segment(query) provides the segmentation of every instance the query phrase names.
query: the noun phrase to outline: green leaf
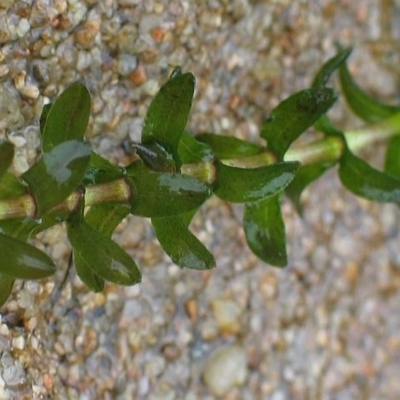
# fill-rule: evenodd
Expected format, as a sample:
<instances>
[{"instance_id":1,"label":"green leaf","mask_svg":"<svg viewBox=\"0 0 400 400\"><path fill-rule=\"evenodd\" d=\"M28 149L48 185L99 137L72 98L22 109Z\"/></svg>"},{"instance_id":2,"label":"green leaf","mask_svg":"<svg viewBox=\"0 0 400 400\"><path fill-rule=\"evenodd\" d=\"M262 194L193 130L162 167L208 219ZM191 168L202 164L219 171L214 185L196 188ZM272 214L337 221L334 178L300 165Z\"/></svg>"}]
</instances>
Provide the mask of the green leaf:
<instances>
[{"instance_id":1,"label":"green leaf","mask_svg":"<svg viewBox=\"0 0 400 400\"><path fill-rule=\"evenodd\" d=\"M22 279L40 279L48 276L54 273L56 268L53 262L45 253L26 243L10 236L2 234L0 234L0 273L7 275L13 278Z\"/></svg>"},{"instance_id":2,"label":"green leaf","mask_svg":"<svg viewBox=\"0 0 400 400\"><path fill-rule=\"evenodd\" d=\"M400 106L394 106L383 103L370 96L359 87L350 74L346 64L344 62L339 69L339 74L342 90L348 105L355 114L366 122L376 122L391 116L395 113L400 111Z\"/></svg>"},{"instance_id":3,"label":"green leaf","mask_svg":"<svg viewBox=\"0 0 400 400\"><path fill-rule=\"evenodd\" d=\"M126 204L102 204L100 205L92 206L85 215L85 221L93 228L109 237L110 237L115 228L130 211L130 206ZM104 289L105 281L91 269L89 264L85 260L79 252L74 251L73 253L75 269L79 277L88 287L90 289L95 292L100 292Z\"/></svg>"},{"instance_id":4,"label":"green leaf","mask_svg":"<svg viewBox=\"0 0 400 400\"><path fill-rule=\"evenodd\" d=\"M10 142L6 141L1 141L0 139L0 178L4 175L10 166L12 162L14 155L14 147Z\"/></svg>"},{"instance_id":5,"label":"green leaf","mask_svg":"<svg viewBox=\"0 0 400 400\"><path fill-rule=\"evenodd\" d=\"M275 194L288 186L293 179L300 165L298 162L284 162L266 166L254 168L242 168L227 166L220 162L216 162L216 168L217 178L213 190L216 195L224 200L231 202L244 203L256 201Z\"/></svg>"},{"instance_id":6,"label":"green leaf","mask_svg":"<svg viewBox=\"0 0 400 400\"><path fill-rule=\"evenodd\" d=\"M91 153L89 166L87 168L82 182L86 185L105 183L119 178L124 175L124 168L118 166L113 164L106 159L102 157L98 154L92 151Z\"/></svg>"},{"instance_id":7,"label":"green leaf","mask_svg":"<svg viewBox=\"0 0 400 400\"><path fill-rule=\"evenodd\" d=\"M64 200L75 190L82 180L86 169L89 163L91 150L89 144L79 141L69 141L59 145L43 155L42 159L35 164L26 172L22 175L22 179L27 182L36 202L38 214L39 216L46 212Z\"/></svg>"},{"instance_id":8,"label":"green leaf","mask_svg":"<svg viewBox=\"0 0 400 400\"><path fill-rule=\"evenodd\" d=\"M301 166L298 171L295 177L286 189L286 193L289 197L293 203L299 215L302 215L302 206L300 202L300 198L303 191L308 185L317 179L330 168L334 165L334 163L326 162L319 162L319 163Z\"/></svg>"},{"instance_id":9,"label":"green leaf","mask_svg":"<svg viewBox=\"0 0 400 400\"><path fill-rule=\"evenodd\" d=\"M67 231L69 240L73 248L74 254L74 261L78 260L78 269L86 271L91 271L94 273L87 276L83 279L85 283L97 276L105 280L122 285L132 285L141 282L141 275L136 264L130 256L107 235L98 231L85 222L83 218L75 215L67 222ZM99 282L90 282L89 287L95 290L101 290Z\"/></svg>"},{"instance_id":10,"label":"green leaf","mask_svg":"<svg viewBox=\"0 0 400 400\"><path fill-rule=\"evenodd\" d=\"M340 49L336 55L325 62L315 77L311 87L325 86L333 72L341 66L346 60L349 56L352 50L350 47L345 49Z\"/></svg>"},{"instance_id":11,"label":"green leaf","mask_svg":"<svg viewBox=\"0 0 400 400\"><path fill-rule=\"evenodd\" d=\"M343 185L352 192L357 195L376 202L389 202L400 203L400 178L390 175L375 169L361 159L352 154L347 148L340 161L339 176Z\"/></svg>"},{"instance_id":12,"label":"green leaf","mask_svg":"<svg viewBox=\"0 0 400 400\"><path fill-rule=\"evenodd\" d=\"M265 262L278 267L284 267L287 263L285 227L281 212L280 203L281 194L278 193L273 196L264 199L260 201L246 204L244 210L243 225L246 238L248 245L255 255Z\"/></svg>"},{"instance_id":13,"label":"green leaf","mask_svg":"<svg viewBox=\"0 0 400 400\"><path fill-rule=\"evenodd\" d=\"M180 160L183 164L196 163L213 159L213 153L211 149L208 145L197 140L197 136L193 137L192 135L185 131L182 135L179 143L178 150Z\"/></svg>"},{"instance_id":14,"label":"green leaf","mask_svg":"<svg viewBox=\"0 0 400 400\"><path fill-rule=\"evenodd\" d=\"M126 204L118 204L106 203L108 204L103 204L91 206L89 210L85 215L85 219L88 224L96 230L109 236L111 235L119 223L129 214L130 210L130 205Z\"/></svg>"},{"instance_id":15,"label":"green leaf","mask_svg":"<svg viewBox=\"0 0 400 400\"><path fill-rule=\"evenodd\" d=\"M105 284L105 280L98 275L90 268L90 264L87 263L85 258L79 252L73 251L73 260L76 272L79 277L84 284L92 291L97 293L103 291Z\"/></svg>"},{"instance_id":16,"label":"green leaf","mask_svg":"<svg viewBox=\"0 0 400 400\"><path fill-rule=\"evenodd\" d=\"M332 89L321 87L317 87L300 91L291 96L276 107L262 126L261 131L261 137L268 141L268 145L279 160L282 160L285 153L291 144L308 128L330 109L338 97Z\"/></svg>"},{"instance_id":17,"label":"green leaf","mask_svg":"<svg viewBox=\"0 0 400 400\"><path fill-rule=\"evenodd\" d=\"M26 193L27 188L19 179L15 177L12 173L7 172L2 176L0 178L0 200L14 197L18 197Z\"/></svg>"},{"instance_id":18,"label":"green leaf","mask_svg":"<svg viewBox=\"0 0 400 400\"><path fill-rule=\"evenodd\" d=\"M44 115L45 121L42 138L42 151L47 152L64 142L74 140L82 140L86 131L89 119L91 107L90 95L85 86L79 83L74 83L65 90L56 100L49 110L44 110Z\"/></svg>"},{"instance_id":19,"label":"green leaf","mask_svg":"<svg viewBox=\"0 0 400 400\"><path fill-rule=\"evenodd\" d=\"M146 166L146 167L155 172L176 172L176 167L175 162L172 157L163 147L156 143L152 143L148 144L134 144L132 145L136 151L136 152Z\"/></svg>"},{"instance_id":20,"label":"green leaf","mask_svg":"<svg viewBox=\"0 0 400 400\"><path fill-rule=\"evenodd\" d=\"M53 104L54 103L48 103L43 106L39 121L40 125L40 133L41 137L43 137L45 124L46 124L47 117L50 110Z\"/></svg>"},{"instance_id":21,"label":"green leaf","mask_svg":"<svg viewBox=\"0 0 400 400\"><path fill-rule=\"evenodd\" d=\"M37 228L39 224L37 221L30 218L25 218L23 219L10 219L0 220L0 233L2 233L23 241L27 241L30 237L35 228Z\"/></svg>"},{"instance_id":22,"label":"green leaf","mask_svg":"<svg viewBox=\"0 0 400 400\"><path fill-rule=\"evenodd\" d=\"M131 213L137 215L145 217L163 217L181 214L199 207L211 194L209 188L199 180L187 175L168 173L149 173L147 174L139 175L132 178L131 183L133 191L131 206Z\"/></svg>"},{"instance_id":23,"label":"green leaf","mask_svg":"<svg viewBox=\"0 0 400 400\"><path fill-rule=\"evenodd\" d=\"M1 274L0 275L0 307L1 307L5 304L9 297L12 291L15 280L15 279L7 275Z\"/></svg>"},{"instance_id":24,"label":"green leaf","mask_svg":"<svg viewBox=\"0 0 400 400\"><path fill-rule=\"evenodd\" d=\"M384 169L386 173L400 178L400 137L397 136L390 139L387 145L387 150L385 158L385 165Z\"/></svg>"},{"instance_id":25,"label":"green leaf","mask_svg":"<svg viewBox=\"0 0 400 400\"><path fill-rule=\"evenodd\" d=\"M194 92L195 80L194 76L189 73L175 75L164 84L150 105L146 116L142 133L142 143L147 144L152 143L156 143L164 147L173 157L179 169L180 165L178 154L178 145L186 125L191 107Z\"/></svg>"},{"instance_id":26,"label":"green leaf","mask_svg":"<svg viewBox=\"0 0 400 400\"><path fill-rule=\"evenodd\" d=\"M196 139L201 142L207 144L211 148L213 153L216 158L222 160L222 159L226 160L247 157L255 155L262 153L265 149L264 147L258 144L239 139L235 137L224 136L218 135L211 133L206 133L202 134L196 135Z\"/></svg>"},{"instance_id":27,"label":"green leaf","mask_svg":"<svg viewBox=\"0 0 400 400\"><path fill-rule=\"evenodd\" d=\"M172 260L175 263L179 266L198 270L206 270L215 267L215 261L213 256L206 248L193 234L187 227L186 223L182 220L180 216L174 216L163 218L152 218L152 222L157 238L164 250Z\"/></svg>"}]
</instances>

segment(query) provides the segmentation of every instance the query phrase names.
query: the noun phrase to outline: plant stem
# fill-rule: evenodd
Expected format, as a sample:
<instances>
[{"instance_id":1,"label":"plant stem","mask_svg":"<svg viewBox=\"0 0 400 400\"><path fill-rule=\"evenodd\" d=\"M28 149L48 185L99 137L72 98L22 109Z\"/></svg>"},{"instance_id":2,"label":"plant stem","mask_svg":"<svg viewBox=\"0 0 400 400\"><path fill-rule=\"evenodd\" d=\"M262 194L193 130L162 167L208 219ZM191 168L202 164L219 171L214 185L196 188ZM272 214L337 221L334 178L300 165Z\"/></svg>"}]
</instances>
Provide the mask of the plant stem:
<instances>
[{"instance_id":1,"label":"plant stem","mask_svg":"<svg viewBox=\"0 0 400 400\"><path fill-rule=\"evenodd\" d=\"M400 134L400 112L380 122L344 132L347 145L351 151L356 152L375 142L386 140ZM308 164L325 161L335 161L339 159L342 153L343 147L342 138L330 136L301 147L288 150L284 157L284 161L299 161L303 164ZM114 181L90 186L86 188L84 195L86 206L115 202L120 203L128 203L132 195L130 185L123 177ZM0 220L29 217L34 218L36 211L35 201L30 194L26 194L19 197L0 200ZM182 173L193 176L210 185L215 181L215 169L212 160L195 164L187 164L182 166ZM261 154L236 160L227 160L227 164L250 168L273 163L276 159L270 151L267 150ZM72 212L81 199L82 193L76 190L65 201L54 208L59 211L63 210Z\"/></svg>"}]
</instances>

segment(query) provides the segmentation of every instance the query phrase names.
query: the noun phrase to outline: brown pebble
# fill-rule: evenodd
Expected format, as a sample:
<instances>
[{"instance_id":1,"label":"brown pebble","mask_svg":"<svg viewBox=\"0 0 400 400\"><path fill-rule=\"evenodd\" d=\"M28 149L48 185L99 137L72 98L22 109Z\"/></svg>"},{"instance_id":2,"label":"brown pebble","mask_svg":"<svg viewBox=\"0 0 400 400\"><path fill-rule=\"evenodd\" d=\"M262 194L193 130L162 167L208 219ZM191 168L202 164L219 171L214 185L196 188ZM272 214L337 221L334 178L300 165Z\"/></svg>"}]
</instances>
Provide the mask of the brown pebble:
<instances>
[{"instance_id":1,"label":"brown pebble","mask_svg":"<svg viewBox=\"0 0 400 400\"><path fill-rule=\"evenodd\" d=\"M44 386L47 390L51 390L53 386L53 378L48 374L44 374L43 378L43 382Z\"/></svg>"},{"instance_id":2,"label":"brown pebble","mask_svg":"<svg viewBox=\"0 0 400 400\"><path fill-rule=\"evenodd\" d=\"M96 20L92 20L94 21L86 21L80 29L79 28L75 34L75 38L78 44L85 48L90 48L93 44L95 38L100 28L100 22Z\"/></svg>"},{"instance_id":3,"label":"brown pebble","mask_svg":"<svg viewBox=\"0 0 400 400\"><path fill-rule=\"evenodd\" d=\"M143 84L147 81L147 75L145 69L142 65L140 65L130 74L129 79L130 81L136 85L139 86Z\"/></svg>"},{"instance_id":4,"label":"brown pebble","mask_svg":"<svg viewBox=\"0 0 400 400\"><path fill-rule=\"evenodd\" d=\"M167 343L162 346L161 350L164 356L167 361L174 361L180 357L181 353L181 349L174 343Z\"/></svg>"},{"instance_id":5,"label":"brown pebble","mask_svg":"<svg viewBox=\"0 0 400 400\"><path fill-rule=\"evenodd\" d=\"M161 42L164 36L165 32L165 30L163 28L159 27L157 28L156 28L152 31L152 35L153 39L157 42Z\"/></svg>"},{"instance_id":6,"label":"brown pebble","mask_svg":"<svg viewBox=\"0 0 400 400\"><path fill-rule=\"evenodd\" d=\"M196 300L192 298L186 300L184 304L185 309L186 313L191 320L192 322L196 322L198 319L198 305Z\"/></svg>"}]
</instances>

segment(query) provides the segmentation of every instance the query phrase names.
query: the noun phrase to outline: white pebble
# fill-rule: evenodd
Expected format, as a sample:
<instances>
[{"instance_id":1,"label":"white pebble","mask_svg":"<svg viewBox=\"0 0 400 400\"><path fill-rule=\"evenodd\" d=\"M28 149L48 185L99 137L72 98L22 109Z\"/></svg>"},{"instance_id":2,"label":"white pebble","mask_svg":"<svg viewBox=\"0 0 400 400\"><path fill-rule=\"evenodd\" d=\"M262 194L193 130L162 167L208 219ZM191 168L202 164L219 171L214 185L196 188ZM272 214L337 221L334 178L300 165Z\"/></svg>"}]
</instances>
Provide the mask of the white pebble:
<instances>
[{"instance_id":1,"label":"white pebble","mask_svg":"<svg viewBox=\"0 0 400 400\"><path fill-rule=\"evenodd\" d=\"M6 389L0 387L0 400L10 400L11 398L8 392L7 390L6 392Z\"/></svg>"},{"instance_id":2,"label":"white pebble","mask_svg":"<svg viewBox=\"0 0 400 400\"><path fill-rule=\"evenodd\" d=\"M17 337L12 340L12 344L13 348L19 350L23 350L25 346L25 340L23 336L18 336L20 337Z\"/></svg>"},{"instance_id":3,"label":"white pebble","mask_svg":"<svg viewBox=\"0 0 400 400\"><path fill-rule=\"evenodd\" d=\"M29 32L30 28L30 25L27 19L23 18L19 21L17 28L17 35L20 37L22 37Z\"/></svg>"},{"instance_id":4,"label":"white pebble","mask_svg":"<svg viewBox=\"0 0 400 400\"><path fill-rule=\"evenodd\" d=\"M235 387L243 385L246 379L248 371L247 366L246 352L240 345L230 345L214 353L206 363L203 373L203 378L205 383L214 395L219 396L223 396Z\"/></svg>"},{"instance_id":5,"label":"white pebble","mask_svg":"<svg viewBox=\"0 0 400 400\"><path fill-rule=\"evenodd\" d=\"M7 336L9 334L9 330L7 325L3 324L1 324L0 327L0 335Z\"/></svg>"}]
</instances>

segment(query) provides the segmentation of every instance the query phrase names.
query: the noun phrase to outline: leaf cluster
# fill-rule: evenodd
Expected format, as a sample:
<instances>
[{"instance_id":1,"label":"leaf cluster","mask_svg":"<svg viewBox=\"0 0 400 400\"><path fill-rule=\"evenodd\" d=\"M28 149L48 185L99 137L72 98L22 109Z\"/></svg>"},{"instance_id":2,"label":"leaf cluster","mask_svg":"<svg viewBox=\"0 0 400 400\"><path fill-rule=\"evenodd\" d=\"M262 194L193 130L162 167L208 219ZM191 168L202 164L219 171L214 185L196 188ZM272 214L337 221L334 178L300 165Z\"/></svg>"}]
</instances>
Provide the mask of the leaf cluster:
<instances>
[{"instance_id":1,"label":"leaf cluster","mask_svg":"<svg viewBox=\"0 0 400 400\"><path fill-rule=\"evenodd\" d=\"M287 264L285 228L281 210L282 198L287 195L301 214L300 195L307 186L336 164L343 185L357 195L379 202L400 202L400 138L395 136L389 142L384 171L378 171L354 154L353 147L361 142L367 144L383 129L397 135L400 107L384 104L367 95L352 79L346 64L351 49L339 49L338 53L323 65L309 88L293 94L272 110L260 129L260 139L258 143L207 133L193 135L186 130L195 87L195 77L190 73L174 72L152 101L145 119L140 143L131 143L135 156L132 163L123 167L114 165L94 151L85 138L91 107L90 95L86 87L79 83L72 84L51 104L44 107L40 120L41 149L37 162L18 178L9 171L15 153L12 144L6 140L0 143L0 267L0 306L8 299L15 279L41 279L53 274L57 267L46 254L29 243L31 236L65 220L76 272L81 279L92 291L102 291L107 281L125 286L139 283L141 279L139 268L131 256L110 238L118 224L129 214L149 218L158 241L173 262L183 268L206 270L215 267L215 258L191 231L190 222L201 206L214 194L225 201L244 204L243 227L249 248L262 260L274 266L282 267ZM336 128L326 114L337 100L338 93L327 85L331 74L338 70L344 96L353 112L372 126L368 129L349 133ZM324 138L301 149L292 149L292 144L307 130L313 126L324 134Z\"/></svg>"}]
</instances>

